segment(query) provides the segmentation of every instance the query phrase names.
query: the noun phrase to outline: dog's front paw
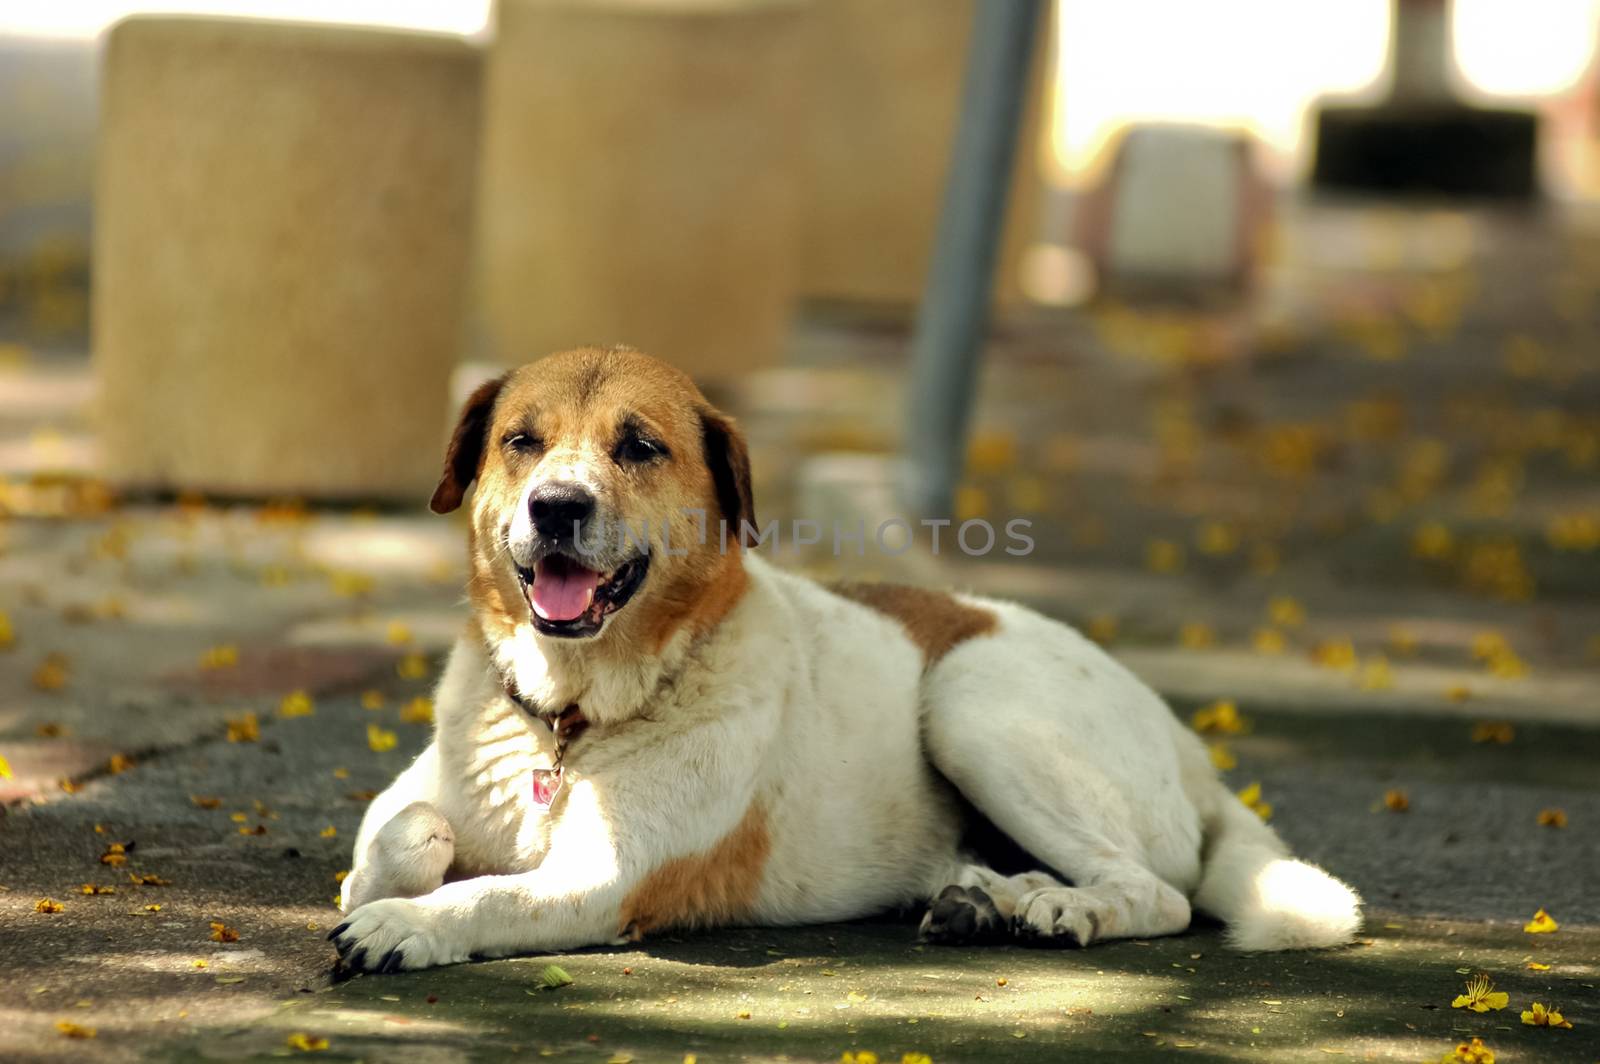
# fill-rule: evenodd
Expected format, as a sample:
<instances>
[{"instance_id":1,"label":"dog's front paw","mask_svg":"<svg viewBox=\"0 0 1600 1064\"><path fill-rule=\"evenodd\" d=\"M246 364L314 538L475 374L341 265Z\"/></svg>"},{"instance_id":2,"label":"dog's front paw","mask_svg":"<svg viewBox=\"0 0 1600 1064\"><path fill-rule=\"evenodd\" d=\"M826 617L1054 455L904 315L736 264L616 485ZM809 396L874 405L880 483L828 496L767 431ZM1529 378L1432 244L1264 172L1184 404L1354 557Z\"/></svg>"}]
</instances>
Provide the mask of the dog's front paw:
<instances>
[{"instance_id":1,"label":"dog's front paw","mask_svg":"<svg viewBox=\"0 0 1600 1064\"><path fill-rule=\"evenodd\" d=\"M357 909L328 935L338 950L341 964L351 972L390 973L459 963L468 960L470 950L452 933L448 914L423 902L409 899L390 898L371 902Z\"/></svg>"},{"instance_id":2,"label":"dog's front paw","mask_svg":"<svg viewBox=\"0 0 1600 1064\"><path fill-rule=\"evenodd\" d=\"M454 854L454 832L447 819L429 803L419 801L410 804L384 824L363 853L357 851L354 867L342 884L340 909L347 914L370 902L385 898L422 896L441 886Z\"/></svg>"}]
</instances>

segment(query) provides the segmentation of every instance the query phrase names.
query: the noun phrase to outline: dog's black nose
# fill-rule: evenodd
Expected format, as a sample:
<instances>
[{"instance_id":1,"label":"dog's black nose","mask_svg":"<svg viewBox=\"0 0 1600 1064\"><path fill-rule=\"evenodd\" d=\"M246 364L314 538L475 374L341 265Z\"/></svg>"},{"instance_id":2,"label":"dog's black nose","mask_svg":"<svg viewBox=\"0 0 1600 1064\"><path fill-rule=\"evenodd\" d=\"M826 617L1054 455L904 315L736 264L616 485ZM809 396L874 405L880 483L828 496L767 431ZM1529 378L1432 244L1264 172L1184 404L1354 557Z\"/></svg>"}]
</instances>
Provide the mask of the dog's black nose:
<instances>
[{"instance_id":1,"label":"dog's black nose","mask_svg":"<svg viewBox=\"0 0 1600 1064\"><path fill-rule=\"evenodd\" d=\"M533 490L529 499L530 514L534 527L539 534L557 539L577 537L579 525L593 514L596 500L585 487L571 483L556 482L541 485Z\"/></svg>"}]
</instances>

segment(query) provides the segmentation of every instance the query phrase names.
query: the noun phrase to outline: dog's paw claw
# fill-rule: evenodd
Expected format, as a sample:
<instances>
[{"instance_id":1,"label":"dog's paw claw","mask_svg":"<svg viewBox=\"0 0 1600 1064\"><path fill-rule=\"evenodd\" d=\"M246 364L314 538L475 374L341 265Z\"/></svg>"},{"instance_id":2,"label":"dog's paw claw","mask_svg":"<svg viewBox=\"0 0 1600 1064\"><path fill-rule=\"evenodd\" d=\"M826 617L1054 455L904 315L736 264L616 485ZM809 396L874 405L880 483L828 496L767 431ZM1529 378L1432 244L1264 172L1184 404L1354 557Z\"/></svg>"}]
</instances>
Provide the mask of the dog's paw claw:
<instances>
[{"instance_id":1,"label":"dog's paw claw","mask_svg":"<svg viewBox=\"0 0 1600 1064\"><path fill-rule=\"evenodd\" d=\"M403 899L385 899L360 907L337 931L334 944L341 958L341 966L352 972L389 973L457 963L467 959L469 951L452 941L438 914L416 901Z\"/></svg>"}]
</instances>

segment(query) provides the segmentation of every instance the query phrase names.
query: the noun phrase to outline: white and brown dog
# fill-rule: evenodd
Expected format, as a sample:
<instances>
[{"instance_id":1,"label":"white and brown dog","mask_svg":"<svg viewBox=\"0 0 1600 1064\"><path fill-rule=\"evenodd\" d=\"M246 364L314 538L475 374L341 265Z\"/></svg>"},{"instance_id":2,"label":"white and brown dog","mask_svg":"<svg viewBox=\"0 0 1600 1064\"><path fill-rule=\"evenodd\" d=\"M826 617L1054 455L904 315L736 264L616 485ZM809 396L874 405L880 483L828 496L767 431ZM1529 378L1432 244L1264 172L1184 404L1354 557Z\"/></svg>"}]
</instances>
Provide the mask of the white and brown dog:
<instances>
[{"instance_id":1,"label":"white and brown dog","mask_svg":"<svg viewBox=\"0 0 1600 1064\"><path fill-rule=\"evenodd\" d=\"M948 942L1018 938L1074 945L1184 931L1195 907L1227 922L1232 943L1249 951L1336 945L1359 928L1359 900L1347 885L1299 860L1217 778L1204 747L1149 688L1075 630L1013 604L885 585L826 586L780 571L717 530L755 526L746 448L738 431L680 372L631 349L582 349L549 357L482 386L464 407L431 508L454 511L476 479L470 526L472 616L439 683L435 740L369 808L342 891L347 918L332 935L348 968L391 971L616 942L666 928L799 924L849 919L908 904L928 904L922 935Z\"/></svg>"}]
</instances>

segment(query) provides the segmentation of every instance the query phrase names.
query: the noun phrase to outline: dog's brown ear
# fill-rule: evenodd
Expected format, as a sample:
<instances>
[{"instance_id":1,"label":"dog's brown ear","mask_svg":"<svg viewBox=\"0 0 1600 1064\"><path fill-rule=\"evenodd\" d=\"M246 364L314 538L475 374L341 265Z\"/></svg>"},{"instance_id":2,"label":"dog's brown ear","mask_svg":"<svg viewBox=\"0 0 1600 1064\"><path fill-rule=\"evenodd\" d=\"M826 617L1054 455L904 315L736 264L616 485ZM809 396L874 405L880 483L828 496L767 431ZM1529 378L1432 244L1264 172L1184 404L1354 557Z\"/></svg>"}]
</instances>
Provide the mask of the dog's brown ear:
<instances>
[{"instance_id":1,"label":"dog's brown ear","mask_svg":"<svg viewBox=\"0 0 1600 1064\"><path fill-rule=\"evenodd\" d=\"M759 541L754 508L750 464L746 442L736 423L721 412L706 407L701 414L705 459L711 473L720 510L730 532L744 545L751 546Z\"/></svg>"},{"instance_id":2,"label":"dog's brown ear","mask_svg":"<svg viewBox=\"0 0 1600 1064\"><path fill-rule=\"evenodd\" d=\"M430 509L437 514L451 513L460 506L467 490L477 476L481 464L490 420L495 402L508 376L502 375L479 386L466 402L446 451L441 478L430 501Z\"/></svg>"}]
</instances>

